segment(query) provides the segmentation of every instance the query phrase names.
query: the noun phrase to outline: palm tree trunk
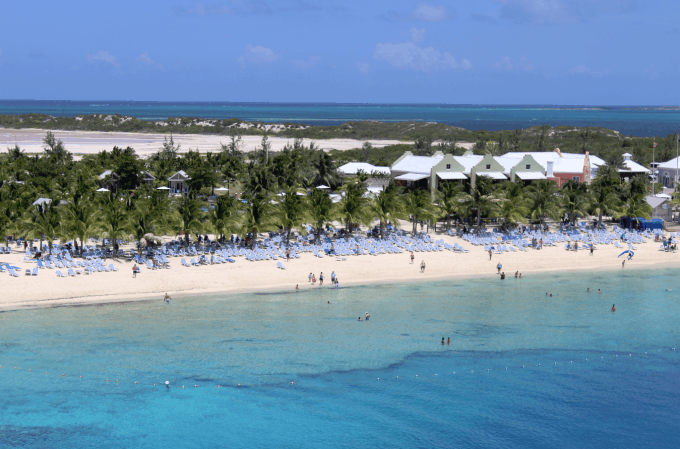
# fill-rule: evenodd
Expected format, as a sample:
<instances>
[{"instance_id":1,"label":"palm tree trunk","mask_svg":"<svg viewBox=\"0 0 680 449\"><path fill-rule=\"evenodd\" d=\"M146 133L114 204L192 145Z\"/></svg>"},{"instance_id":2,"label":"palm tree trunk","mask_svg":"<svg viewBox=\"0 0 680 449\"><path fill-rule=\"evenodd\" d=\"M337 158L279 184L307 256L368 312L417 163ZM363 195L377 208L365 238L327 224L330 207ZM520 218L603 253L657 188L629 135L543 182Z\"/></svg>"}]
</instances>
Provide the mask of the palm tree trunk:
<instances>
[{"instance_id":1,"label":"palm tree trunk","mask_svg":"<svg viewBox=\"0 0 680 449\"><path fill-rule=\"evenodd\" d=\"M380 234L381 240L384 240L383 221L379 221L380 230Z\"/></svg>"},{"instance_id":2,"label":"palm tree trunk","mask_svg":"<svg viewBox=\"0 0 680 449\"><path fill-rule=\"evenodd\" d=\"M288 227L287 229L286 240L287 245L289 242L291 231L291 227Z\"/></svg>"}]
</instances>

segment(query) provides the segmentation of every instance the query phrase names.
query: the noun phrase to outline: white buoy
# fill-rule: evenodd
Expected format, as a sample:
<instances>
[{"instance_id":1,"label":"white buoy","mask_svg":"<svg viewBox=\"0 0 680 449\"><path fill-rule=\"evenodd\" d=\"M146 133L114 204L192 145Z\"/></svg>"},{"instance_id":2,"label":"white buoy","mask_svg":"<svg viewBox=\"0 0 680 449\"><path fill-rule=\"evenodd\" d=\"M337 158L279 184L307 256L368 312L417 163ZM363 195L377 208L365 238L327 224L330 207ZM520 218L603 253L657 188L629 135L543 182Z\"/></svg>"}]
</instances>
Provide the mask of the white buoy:
<instances>
[{"instance_id":1,"label":"white buoy","mask_svg":"<svg viewBox=\"0 0 680 449\"><path fill-rule=\"evenodd\" d=\"M169 381L165 381L165 385L169 385Z\"/></svg>"}]
</instances>

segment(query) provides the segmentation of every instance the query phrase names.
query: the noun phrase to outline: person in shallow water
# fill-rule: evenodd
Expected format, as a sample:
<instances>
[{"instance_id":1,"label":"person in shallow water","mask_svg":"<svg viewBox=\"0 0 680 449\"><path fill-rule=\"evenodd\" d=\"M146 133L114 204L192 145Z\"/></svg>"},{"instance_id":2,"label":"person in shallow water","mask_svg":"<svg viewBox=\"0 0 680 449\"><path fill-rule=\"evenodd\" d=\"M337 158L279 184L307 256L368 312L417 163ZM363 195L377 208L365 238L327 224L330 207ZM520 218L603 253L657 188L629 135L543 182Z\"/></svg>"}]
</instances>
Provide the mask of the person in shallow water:
<instances>
[{"instance_id":1,"label":"person in shallow water","mask_svg":"<svg viewBox=\"0 0 680 449\"><path fill-rule=\"evenodd\" d=\"M171 298L168 294L167 291L164 298L165 303L169 303Z\"/></svg>"},{"instance_id":2,"label":"person in shallow water","mask_svg":"<svg viewBox=\"0 0 680 449\"><path fill-rule=\"evenodd\" d=\"M446 338L442 337L441 344L444 345L445 343L445 339Z\"/></svg>"},{"instance_id":3,"label":"person in shallow water","mask_svg":"<svg viewBox=\"0 0 680 449\"><path fill-rule=\"evenodd\" d=\"M616 310L615 304L614 303L611 309L612 312L615 312Z\"/></svg>"}]
</instances>

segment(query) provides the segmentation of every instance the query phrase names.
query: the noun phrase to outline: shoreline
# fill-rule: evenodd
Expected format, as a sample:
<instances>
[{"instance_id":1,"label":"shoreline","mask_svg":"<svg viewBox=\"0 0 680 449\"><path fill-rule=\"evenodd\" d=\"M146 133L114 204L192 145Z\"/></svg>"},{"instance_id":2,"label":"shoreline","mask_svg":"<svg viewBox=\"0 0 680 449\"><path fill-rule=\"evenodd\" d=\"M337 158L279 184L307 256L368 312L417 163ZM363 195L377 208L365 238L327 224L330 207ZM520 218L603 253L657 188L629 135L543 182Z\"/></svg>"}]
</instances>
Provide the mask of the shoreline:
<instances>
[{"instance_id":1,"label":"shoreline","mask_svg":"<svg viewBox=\"0 0 680 449\"><path fill-rule=\"evenodd\" d=\"M149 291L130 294L116 293L101 295L88 295L52 298L41 300L32 299L28 301L0 303L0 313L68 307L100 306L161 300L164 292L158 291ZM230 288L219 287L215 288L189 288L181 290L168 290L173 300L203 295L218 294L232 296L243 294L283 294L294 293L294 287L292 283L280 283L255 286ZM455 273L453 274L438 274L407 278L395 277L390 277L343 281L342 288L372 285L411 284L418 283L422 279L429 281L440 281L466 279L477 279L498 278L497 273ZM596 265L594 266L539 268L524 272L530 276L554 273L577 273L585 271L598 272L609 272L622 270L619 266ZM637 262L628 266L624 270L644 270L680 268L680 261ZM311 287L306 281L298 292L303 293L311 292L320 286ZM508 273L507 281L511 281L514 277L514 273Z\"/></svg>"}]
</instances>

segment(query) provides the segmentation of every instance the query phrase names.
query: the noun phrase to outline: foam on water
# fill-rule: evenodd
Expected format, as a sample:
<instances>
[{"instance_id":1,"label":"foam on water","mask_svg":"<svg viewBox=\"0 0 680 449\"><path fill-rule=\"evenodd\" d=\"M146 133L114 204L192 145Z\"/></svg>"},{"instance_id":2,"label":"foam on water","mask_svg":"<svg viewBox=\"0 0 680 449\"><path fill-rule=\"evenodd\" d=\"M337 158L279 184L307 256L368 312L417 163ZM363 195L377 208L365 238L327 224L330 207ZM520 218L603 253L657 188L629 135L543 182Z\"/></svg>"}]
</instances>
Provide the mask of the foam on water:
<instances>
[{"instance_id":1,"label":"foam on water","mask_svg":"<svg viewBox=\"0 0 680 449\"><path fill-rule=\"evenodd\" d=\"M500 281L493 279L357 287L341 290L321 289L305 294L267 295L220 295L174 300L168 305L161 300L145 302L0 313L0 446L23 447L240 447L676 447L680 361L676 320L679 312L676 270L582 274L564 273ZM441 337L451 337L451 345L440 345ZM368 310L371 321L356 321ZM614 302L618 312L609 312Z\"/></svg>"}]
</instances>

